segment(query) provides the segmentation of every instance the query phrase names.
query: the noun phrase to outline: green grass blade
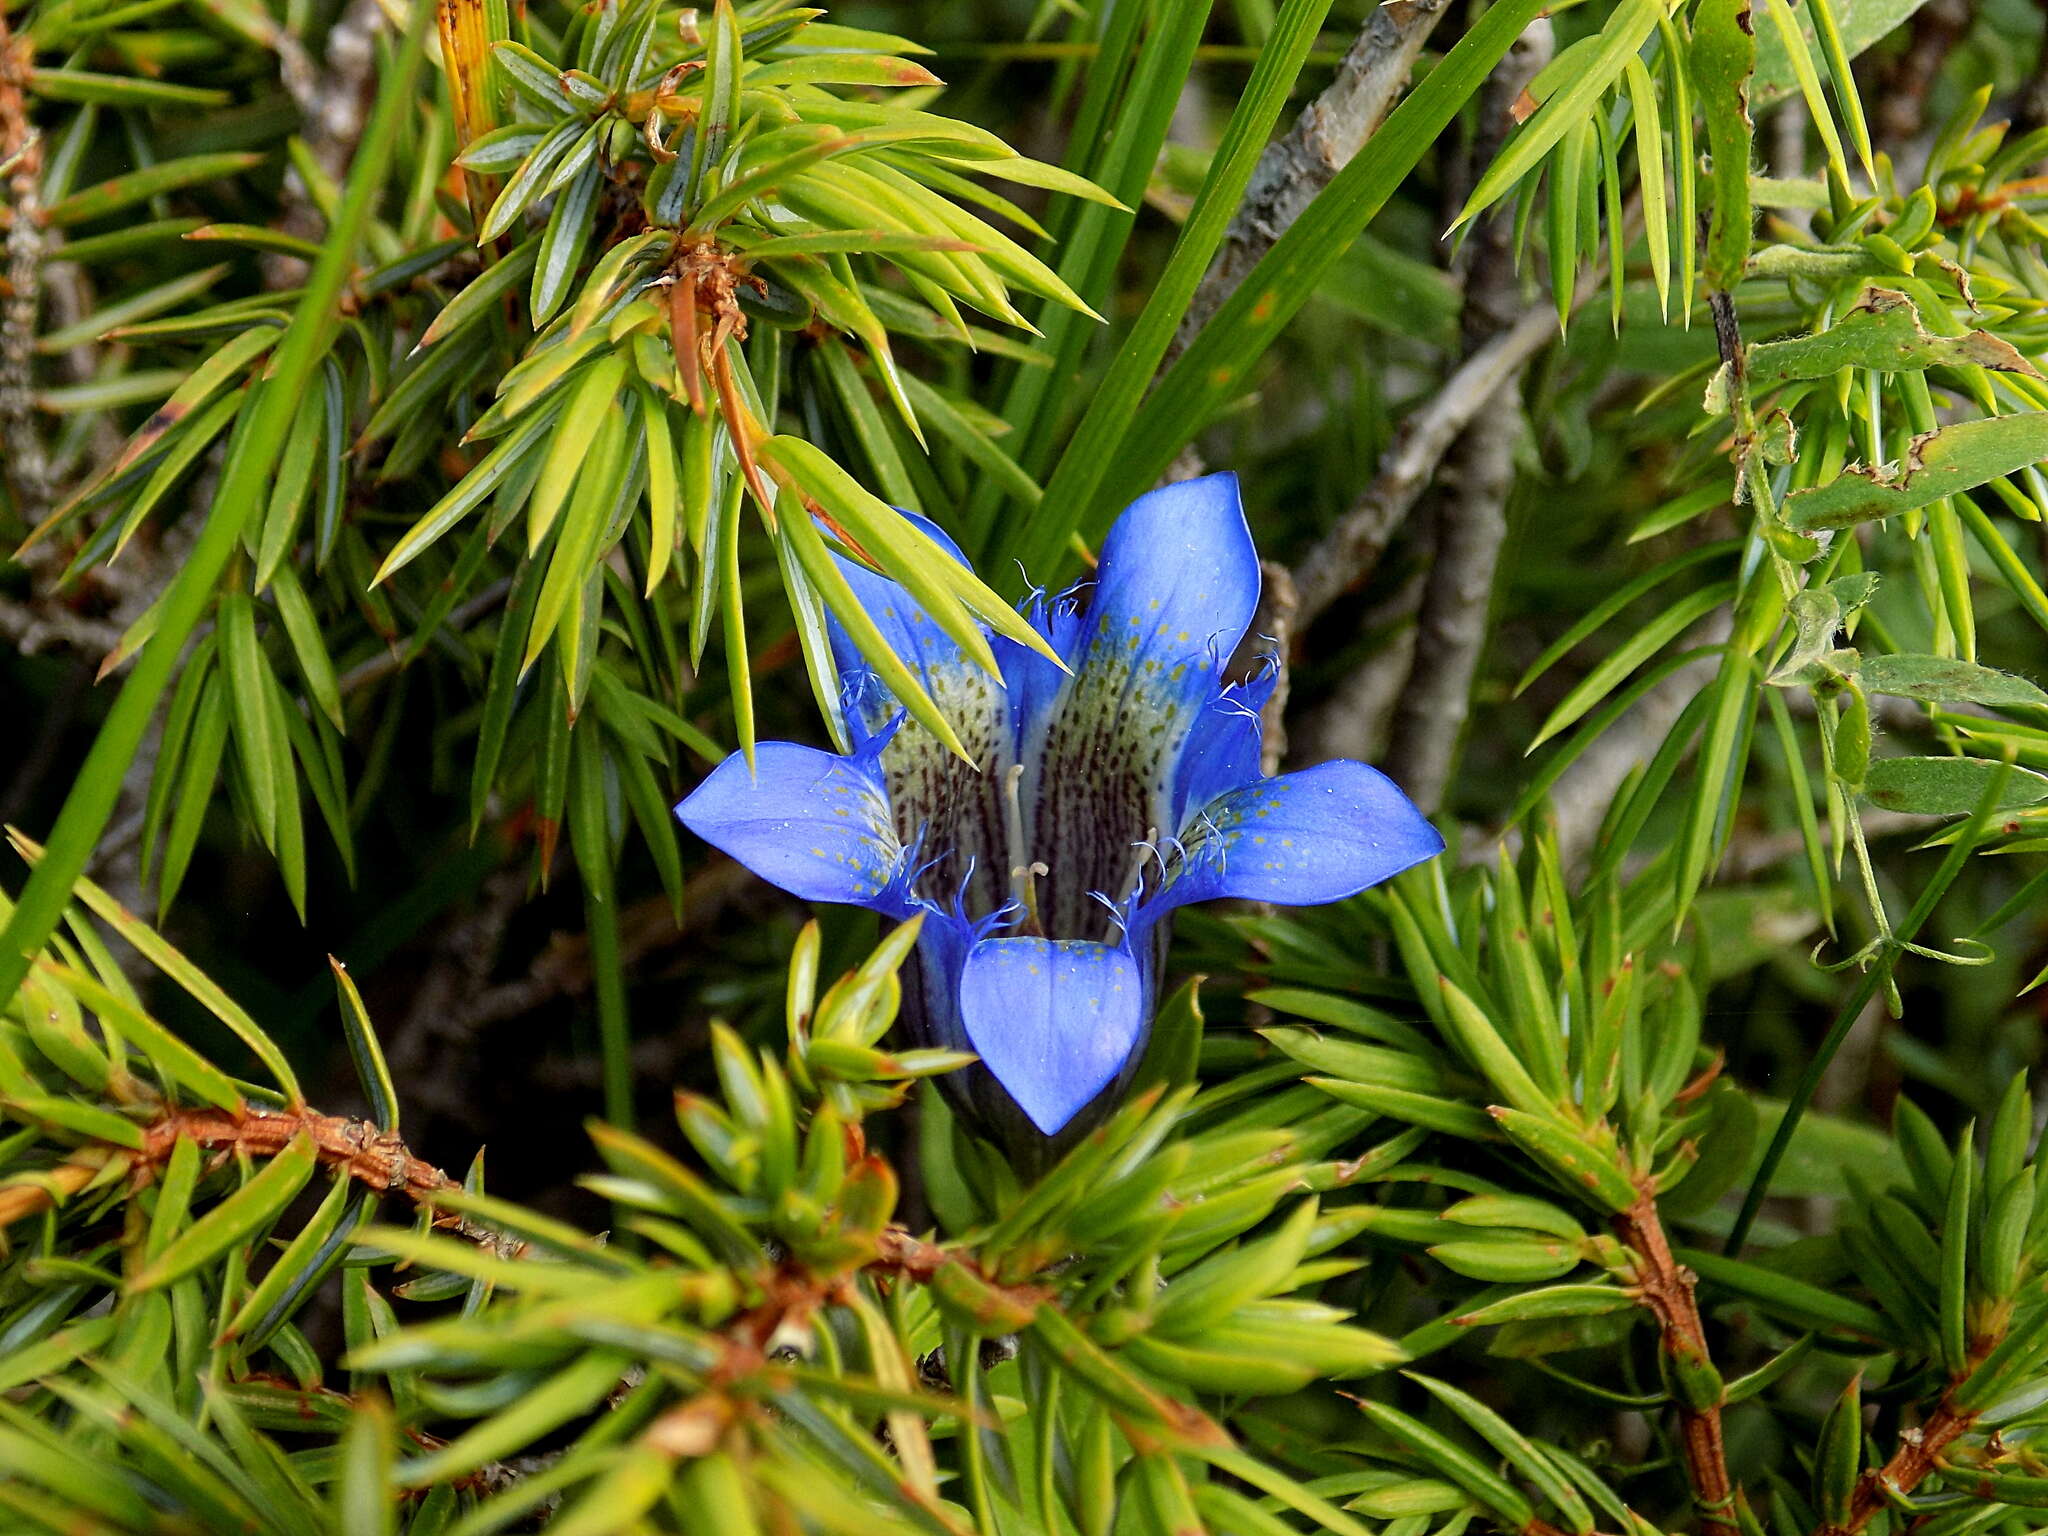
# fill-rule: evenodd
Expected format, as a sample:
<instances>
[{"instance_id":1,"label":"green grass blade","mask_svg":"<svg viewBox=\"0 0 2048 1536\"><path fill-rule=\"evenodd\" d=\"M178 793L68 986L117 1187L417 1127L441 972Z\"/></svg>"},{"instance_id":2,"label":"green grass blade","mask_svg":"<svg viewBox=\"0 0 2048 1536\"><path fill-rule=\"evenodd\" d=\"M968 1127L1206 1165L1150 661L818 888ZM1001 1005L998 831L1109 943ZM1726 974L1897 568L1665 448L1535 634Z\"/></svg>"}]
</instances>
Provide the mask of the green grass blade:
<instances>
[{"instance_id":1,"label":"green grass blade","mask_svg":"<svg viewBox=\"0 0 2048 1536\"><path fill-rule=\"evenodd\" d=\"M1021 533L996 545L1004 570L1014 556L1041 581L1052 581L1074 532L1097 538L1119 508L1156 482L1178 451L1244 386L1258 362L1356 238L1438 140L1523 30L1544 8L1543 0L1499 0L1388 117L1365 150L1351 161L1259 263L1192 344L1159 381L1113 452L1103 455L1112 468L1087 506L1049 499Z\"/></svg>"},{"instance_id":2,"label":"green grass blade","mask_svg":"<svg viewBox=\"0 0 2048 1536\"><path fill-rule=\"evenodd\" d=\"M1287 0L1266 41L1168 261L1141 313L1093 395L1087 411L1058 462L1047 488L1054 506L1086 506L1108 470L1111 456L1226 234L1273 127L1330 7L1329 0Z\"/></svg>"},{"instance_id":3,"label":"green grass blade","mask_svg":"<svg viewBox=\"0 0 2048 1536\"><path fill-rule=\"evenodd\" d=\"M1822 89L1818 71L1797 18L1787 0L1766 0L1772 19L1783 42L1801 93L1826 150L1829 165L1847 182L1849 168L1840 135Z\"/></svg>"},{"instance_id":4,"label":"green grass blade","mask_svg":"<svg viewBox=\"0 0 2048 1536\"><path fill-rule=\"evenodd\" d=\"M1128 11L1116 11L1095 68L1100 71L1120 60L1118 50L1136 48L1129 87L1116 97L1116 111L1105 113L1103 151L1085 168L1091 178L1132 209L1142 200L1211 6L1198 0L1156 9L1153 30L1138 44ZM1040 317L1052 369L1014 369L999 411L1017 432L1013 455L1028 473L1043 474L1085 350L1097 334L1094 323L1049 302ZM1078 205L1065 227L1055 226L1061 242L1060 277L1094 308L1100 310L1135 216L1130 212L1090 202ZM992 534L999 488L986 482L970 500L963 522L975 552L1018 553L1016 534L1008 527L999 541ZM1068 529L1044 541L1055 554L1064 549ZM1099 99L1107 110L1108 97L1098 98L1091 79L1091 105Z\"/></svg>"},{"instance_id":5,"label":"green grass blade","mask_svg":"<svg viewBox=\"0 0 2048 1536\"><path fill-rule=\"evenodd\" d=\"M612 870L614 863L607 817L604 752L601 732L588 728L572 736L568 814L570 845L581 877L597 1008L606 1122L628 1131L633 1125L633 1072L626 986Z\"/></svg>"},{"instance_id":6,"label":"green grass blade","mask_svg":"<svg viewBox=\"0 0 2048 1536\"><path fill-rule=\"evenodd\" d=\"M1735 583L1729 580L1688 594L1643 627L1597 665L1555 707L1531 742L1530 751L1595 707L1625 677L1690 626L1735 596Z\"/></svg>"}]
</instances>

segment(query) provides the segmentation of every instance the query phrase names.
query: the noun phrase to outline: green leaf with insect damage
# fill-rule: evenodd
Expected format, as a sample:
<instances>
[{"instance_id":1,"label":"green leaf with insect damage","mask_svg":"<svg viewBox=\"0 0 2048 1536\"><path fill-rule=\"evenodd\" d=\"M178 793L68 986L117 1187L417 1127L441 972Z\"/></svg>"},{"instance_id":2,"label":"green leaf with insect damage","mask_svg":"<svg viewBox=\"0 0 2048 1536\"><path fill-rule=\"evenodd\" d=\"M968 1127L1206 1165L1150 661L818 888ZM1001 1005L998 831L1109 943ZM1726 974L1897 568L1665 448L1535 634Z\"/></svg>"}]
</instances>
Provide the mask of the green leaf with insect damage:
<instances>
[{"instance_id":1,"label":"green leaf with insect damage","mask_svg":"<svg viewBox=\"0 0 2048 1536\"><path fill-rule=\"evenodd\" d=\"M1853 466L1827 484L1791 493L1784 502L1785 521L1798 531L1836 529L1893 517L2030 467L2048 458L2048 412L2028 412L1964 422L1915 435L1901 460L1873 467Z\"/></svg>"},{"instance_id":2,"label":"green leaf with insect damage","mask_svg":"<svg viewBox=\"0 0 2048 1536\"><path fill-rule=\"evenodd\" d=\"M1957 336L1935 336L1926 331L1916 306L1902 293L1873 285L1863 289L1856 302L1833 326L1808 336L1749 347L1745 353L1745 384L1752 398L1790 381L1824 378L1850 367L1888 371L1916 371L1938 366L1979 367L2037 378L2040 372L2010 344L1980 329ZM1728 411L1728 367L1724 364L1715 374L1707 389L1704 408L1712 416Z\"/></svg>"}]
</instances>

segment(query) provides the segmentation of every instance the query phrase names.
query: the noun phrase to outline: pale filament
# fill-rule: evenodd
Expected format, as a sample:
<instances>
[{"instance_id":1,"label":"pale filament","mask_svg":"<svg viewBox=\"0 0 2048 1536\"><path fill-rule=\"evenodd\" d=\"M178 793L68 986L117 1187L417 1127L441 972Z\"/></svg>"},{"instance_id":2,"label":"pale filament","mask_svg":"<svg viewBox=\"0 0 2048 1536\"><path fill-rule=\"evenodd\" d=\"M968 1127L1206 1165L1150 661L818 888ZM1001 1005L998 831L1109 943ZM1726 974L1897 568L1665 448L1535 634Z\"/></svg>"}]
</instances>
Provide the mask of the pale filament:
<instances>
[{"instance_id":1,"label":"pale filament","mask_svg":"<svg viewBox=\"0 0 2048 1536\"><path fill-rule=\"evenodd\" d=\"M1165 860L1156 847L1158 832L1157 827L1148 827L1145 839L1132 845L1134 852L1134 858L1116 898L1115 906L1120 909L1127 903L1139 885L1147 860L1154 857L1159 858L1163 876L1165 869Z\"/></svg>"},{"instance_id":2,"label":"pale filament","mask_svg":"<svg viewBox=\"0 0 2048 1536\"><path fill-rule=\"evenodd\" d=\"M1020 787L1025 765L1012 764L1005 772L1003 791L1005 831L1012 894L1026 912L1025 926L1030 932L1043 934L1037 901L1036 878L1049 876L1048 864L1029 858L1021 805Z\"/></svg>"}]
</instances>

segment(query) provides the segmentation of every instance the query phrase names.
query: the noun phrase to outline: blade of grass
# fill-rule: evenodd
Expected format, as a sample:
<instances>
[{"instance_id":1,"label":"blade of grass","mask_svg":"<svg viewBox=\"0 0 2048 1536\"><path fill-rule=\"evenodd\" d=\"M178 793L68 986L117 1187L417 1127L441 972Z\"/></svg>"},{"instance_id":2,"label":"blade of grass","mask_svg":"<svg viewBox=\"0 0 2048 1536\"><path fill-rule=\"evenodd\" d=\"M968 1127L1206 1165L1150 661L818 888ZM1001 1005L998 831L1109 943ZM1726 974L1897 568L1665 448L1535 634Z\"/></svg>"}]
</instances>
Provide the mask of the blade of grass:
<instances>
[{"instance_id":1,"label":"blade of grass","mask_svg":"<svg viewBox=\"0 0 2048 1536\"><path fill-rule=\"evenodd\" d=\"M1125 21L1138 7L1115 10L1095 69L1113 71L1135 54L1128 89L1114 93L1115 111L1106 111L1100 131L1106 135L1100 153L1081 169L1129 208L1079 203L1066 224L1053 226L1060 240L1059 276L1099 311L1107 301L1106 290L1125 242L1159 152L1211 6L1193 1L1159 9L1152 29L1139 43L1135 23ZM999 411L1015 430L1014 456L1027 473L1041 475L1049 462L1054 439L1086 347L1096 334L1094 323L1050 301L1039 314L1052 369L1013 369ZM975 542L999 548L1015 538L993 539L994 515L1002 493L994 482L983 482L963 513L963 530L980 535ZM1099 99L1091 79L1090 105ZM1052 547L1064 548L1064 535Z\"/></svg>"},{"instance_id":2,"label":"blade of grass","mask_svg":"<svg viewBox=\"0 0 2048 1536\"><path fill-rule=\"evenodd\" d=\"M1057 504L1086 505L1110 468L1110 456L1151 380L1228 229L1278 116L1330 7L1330 0L1287 0L1264 45L1174 249L1141 314L1095 391L1087 411L1058 462L1045 491Z\"/></svg>"},{"instance_id":3,"label":"blade of grass","mask_svg":"<svg viewBox=\"0 0 2048 1536\"><path fill-rule=\"evenodd\" d=\"M631 1035L612 870L613 862L607 819L602 735L590 728L572 735L568 818L571 850L581 877L597 1006L606 1122L626 1131L633 1126Z\"/></svg>"},{"instance_id":4,"label":"blade of grass","mask_svg":"<svg viewBox=\"0 0 2048 1536\"><path fill-rule=\"evenodd\" d=\"M1862 1011L1886 982L1904 945L1915 940L1920 929L1954 881L1977 846L2003 793L2007 774L1993 775L1970 819L1948 849L1933 878L1923 888L1905 918L1893 929L1893 939L1864 971L1858 985L1838 1011L1825 1038L1809 1058L1788 1097L1786 1108L1745 1195L1739 1212L1722 1251L1729 1255L1739 1254L1787 1150L1821 1080Z\"/></svg>"},{"instance_id":5,"label":"blade of grass","mask_svg":"<svg viewBox=\"0 0 2048 1536\"><path fill-rule=\"evenodd\" d=\"M1481 18L1388 117L1365 152L1355 157L1266 255L1158 383L1112 451L1101 455L1110 468L1088 505L1048 495L1035 517L1012 524L1018 531L996 544L998 568L1008 571L1013 556L1042 581L1052 580L1076 530L1090 541L1099 538L1116 510L1157 481L1177 452L1249 378L1258 361L1335 264L1442 134L1529 22L1544 9L1544 0L1501 0Z\"/></svg>"}]
</instances>

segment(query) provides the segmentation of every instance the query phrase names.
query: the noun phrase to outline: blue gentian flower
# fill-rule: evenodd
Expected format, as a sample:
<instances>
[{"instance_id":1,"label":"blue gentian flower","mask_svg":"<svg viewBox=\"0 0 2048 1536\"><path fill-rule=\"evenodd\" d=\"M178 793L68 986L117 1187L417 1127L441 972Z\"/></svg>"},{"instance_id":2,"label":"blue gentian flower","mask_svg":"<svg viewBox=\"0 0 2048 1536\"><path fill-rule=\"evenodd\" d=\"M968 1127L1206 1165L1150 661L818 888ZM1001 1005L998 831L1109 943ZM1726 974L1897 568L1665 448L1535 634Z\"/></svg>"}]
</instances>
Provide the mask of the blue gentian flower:
<instances>
[{"instance_id":1,"label":"blue gentian flower","mask_svg":"<svg viewBox=\"0 0 2048 1536\"><path fill-rule=\"evenodd\" d=\"M1113 1106L1142 1052L1170 913L1188 903L1229 897L1301 906L1346 898L1442 851L1443 839L1390 780L1364 763L1340 760L1272 778L1262 775L1260 710L1275 684L1273 665L1238 683L1220 675L1254 616L1261 574L1232 474L1169 485L1137 499L1108 533L1094 580L1055 599L1034 596L1027 615L1071 670L991 633L1001 676L982 671L897 584L847 560L842 567L864 607L949 718L974 762L965 762L910 718L835 625L852 753L842 756L783 741L759 744L754 771L735 753L675 809L684 825L767 880L806 900L861 905L898 920L923 912L916 973L907 976L903 1016L918 1044L975 1052L981 1065L942 1079L959 1108L1013 1150L1036 1139L1068 1140ZM957 558L958 551L933 524L915 520Z\"/></svg>"}]
</instances>

